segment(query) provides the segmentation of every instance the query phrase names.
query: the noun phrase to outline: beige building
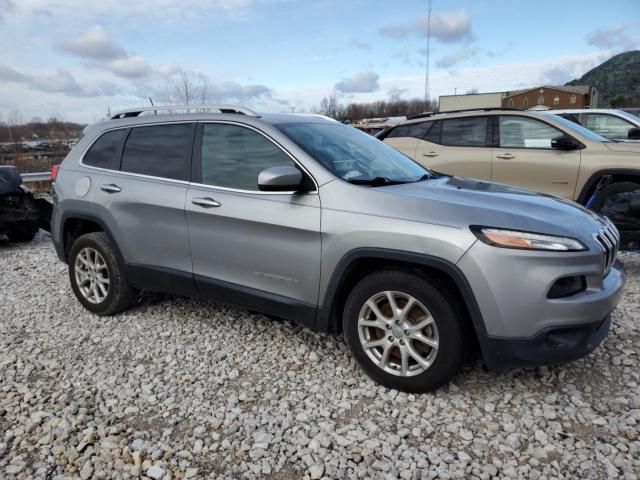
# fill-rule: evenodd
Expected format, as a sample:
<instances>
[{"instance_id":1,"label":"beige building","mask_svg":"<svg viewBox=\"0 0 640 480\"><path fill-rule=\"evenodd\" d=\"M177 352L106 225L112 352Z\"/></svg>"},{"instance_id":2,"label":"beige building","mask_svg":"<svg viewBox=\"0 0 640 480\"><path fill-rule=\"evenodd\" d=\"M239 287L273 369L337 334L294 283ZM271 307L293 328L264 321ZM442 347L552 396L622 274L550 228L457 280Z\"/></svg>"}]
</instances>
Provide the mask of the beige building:
<instances>
[{"instance_id":1,"label":"beige building","mask_svg":"<svg viewBox=\"0 0 640 480\"><path fill-rule=\"evenodd\" d=\"M442 112L480 108L500 108L502 105L502 101L505 95L505 92L491 92L489 93L474 93L459 95L445 95L439 97L439 111Z\"/></svg>"}]
</instances>

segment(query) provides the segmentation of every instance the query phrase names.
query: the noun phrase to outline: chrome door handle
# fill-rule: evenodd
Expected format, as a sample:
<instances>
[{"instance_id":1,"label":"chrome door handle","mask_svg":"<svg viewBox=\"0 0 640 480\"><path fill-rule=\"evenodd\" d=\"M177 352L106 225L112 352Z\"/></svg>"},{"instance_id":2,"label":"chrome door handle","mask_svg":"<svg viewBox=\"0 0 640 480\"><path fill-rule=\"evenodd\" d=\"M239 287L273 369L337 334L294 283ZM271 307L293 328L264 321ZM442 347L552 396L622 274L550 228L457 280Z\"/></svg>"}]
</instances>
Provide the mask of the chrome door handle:
<instances>
[{"instance_id":1,"label":"chrome door handle","mask_svg":"<svg viewBox=\"0 0 640 480\"><path fill-rule=\"evenodd\" d=\"M118 186L114 184L108 184L100 186L100 189L108 193L116 193L121 192L121 188Z\"/></svg>"},{"instance_id":2,"label":"chrome door handle","mask_svg":"<svg viewBox=\"0 0 640 480\"><path fill-rule=\"evenodd\" d=\"M436 152L430 151L432 152L424 153L423 152L423 156L428 157L436 157L440 155Z\"/></svg>"},{"instance_id":3,"label":"chrome door handle","mask_svg":"<svg viewBox=\"0 0 640 480\"><path fill-rule=\"evenodd\" d=\"M508 153L504 153L506 154L501 154L497 155L497 158L504 159L511 159L515 158L515 155Z\"/></svg>"},{"instance_id":4,"label":"chrome door handle","mask_svg":"<svg viewBox=\"0 0 640 480\"><path fill-rule=\"evenodd\" d=\"M211 198L205 197L207 198L196 198L192 199L192 203L201 207L206 208L220 207L221 203L218 202Z\"/></svg>"}]
</instances>

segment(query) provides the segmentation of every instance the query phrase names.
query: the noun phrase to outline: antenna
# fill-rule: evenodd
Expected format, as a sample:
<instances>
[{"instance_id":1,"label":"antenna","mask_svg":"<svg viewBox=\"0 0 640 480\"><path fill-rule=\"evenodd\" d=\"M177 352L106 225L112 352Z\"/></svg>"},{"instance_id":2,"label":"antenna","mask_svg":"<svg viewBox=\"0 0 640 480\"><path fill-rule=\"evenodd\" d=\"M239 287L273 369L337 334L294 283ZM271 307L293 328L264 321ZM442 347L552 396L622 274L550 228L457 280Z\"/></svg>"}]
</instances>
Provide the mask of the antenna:
<instances>
[{"instance_id":1,"label":"antenna","mask_svg":"<svg viewBox=\"0 0 640 480\"><path fill-rule=\"evenodd\" d=\"M424 111L426 111L428 107L428 103L430 99L430 90L429 86L430 74L429 70L430 68L430 40L431 32L430 26L431 22L432 0L428 0L427 28L426 53L425 83L424 104Z\"/></svg>"}]
</instances>

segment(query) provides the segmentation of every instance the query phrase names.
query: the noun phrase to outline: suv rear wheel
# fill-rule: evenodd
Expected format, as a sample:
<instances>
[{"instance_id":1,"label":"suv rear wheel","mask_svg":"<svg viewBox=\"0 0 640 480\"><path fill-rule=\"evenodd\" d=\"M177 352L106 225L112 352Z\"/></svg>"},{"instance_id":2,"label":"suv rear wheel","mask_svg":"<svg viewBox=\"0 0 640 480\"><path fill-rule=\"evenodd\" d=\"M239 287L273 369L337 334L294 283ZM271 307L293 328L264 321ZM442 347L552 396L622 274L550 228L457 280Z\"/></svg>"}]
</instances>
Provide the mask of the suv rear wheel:
<instances>
[{"instance_id":1,"label":"suv rear wheel","mask_svg":"<svg viewBox=\"0 0 640 480\"><path fill-rule=\"evenodd\" d=\"M69 276L74 293L83 306L90 311L99 315L111 315L126 309L134 303L137 295L136 291L128 282L121 267L116 250L112 246L105 234L101 232L96 232L83 235L76 239L72 246L69 257Z\"/></svg>"},{"instance_id":2,"label":"suv rear wheel","mask_svg":"<svg viewBox=\"0 0 640 480\"><path fill-rule=\"evenodd\" d=\"M355 286L348 298L344 309L343 328L346 340L354 356L369 376L388 387L411 392L421 392L432 391L450 380L460 369L464 356L464 339L462 322L448 297L429 279L416 274L395 270L376 272L366 277Z\"/></svg>"}]
</instances>

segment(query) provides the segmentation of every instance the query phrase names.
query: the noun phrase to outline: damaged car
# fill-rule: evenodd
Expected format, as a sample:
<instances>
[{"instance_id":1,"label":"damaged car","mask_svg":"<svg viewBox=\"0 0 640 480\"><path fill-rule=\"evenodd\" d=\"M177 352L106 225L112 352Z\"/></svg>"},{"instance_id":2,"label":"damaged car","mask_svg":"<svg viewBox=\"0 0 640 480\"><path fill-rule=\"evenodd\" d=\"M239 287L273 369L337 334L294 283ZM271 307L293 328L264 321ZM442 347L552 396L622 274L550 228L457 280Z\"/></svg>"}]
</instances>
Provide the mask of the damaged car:
<instances>
[{"instance_id":1,"label":"damaged car","mask_svg":"<svg viewBox=\"0 0 640 480\"><path fill-rule=\"evenodd\" d=\"M20 174L15 166L0 166L0 235L6 235L10 241L15 243L31 241L40 228L50 231L51 204L47 200L35 197L31 191L24 186Z\"/></svg>"}]
</instances>

